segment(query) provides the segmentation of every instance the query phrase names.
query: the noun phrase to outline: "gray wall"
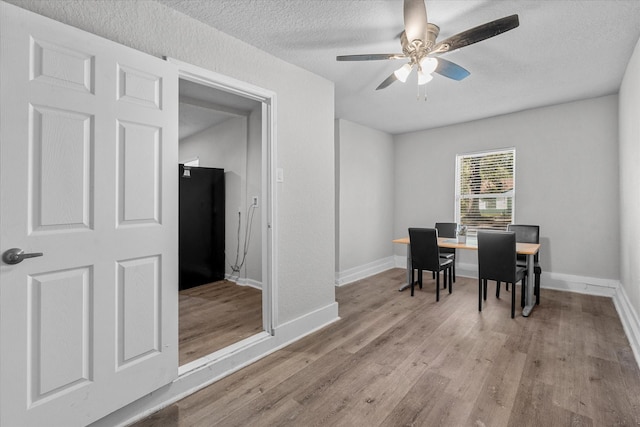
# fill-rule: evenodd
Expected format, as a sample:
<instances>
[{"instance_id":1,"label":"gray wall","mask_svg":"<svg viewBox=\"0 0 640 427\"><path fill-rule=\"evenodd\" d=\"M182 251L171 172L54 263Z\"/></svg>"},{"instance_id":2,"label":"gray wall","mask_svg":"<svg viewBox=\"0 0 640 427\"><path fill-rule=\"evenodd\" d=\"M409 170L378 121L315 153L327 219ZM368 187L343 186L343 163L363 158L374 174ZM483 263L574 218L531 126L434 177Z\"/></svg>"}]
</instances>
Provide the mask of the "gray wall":
<instances>
[{"instance_id":1,"label":"gray wall","mask_svg":"<svg viewBox=\"0 0 640 427\"><path fill-rule=\"evenodd\" d=\"M621 209L620 222L621 230L620 255L621 283L630 303L636 314L640 312L640 257L640 114L640 40L631 58L626 71L620 91L620 189Z\"/></svg>"},{"instance_id":2,"label":"gray wall","mask_svg":"<svg viewBox=\"0 0 640 427\"><path fill-rule=\"evenodd\" d=\"M401 260L406 252L403 246L390 244L392 238L406 236L409 226L433 226L435 221L454 221L455 154L510 147L516 147L516 182L515 221L521 223L539 224L541 228L541 261L545 274L555 274L544 282L555 287L578 289L583 281L595 286L614 287L620 278L618 258L619 252L618 97L614 95L542 108L436 129L393 136L342 120L337 121L336 132L338 183L337 277L359 268L364 276L370 264L380 262L391 251ZM462 250L459 254L460 272L473 275L477 264L476 253ZM390 236L384 225L390 217L393 224Z\"/></svg>"},{"instance_id":3,"label":"gray wall","mask_svg":"<svg viewBox=\"0 0 640 427\"><path fill-rule=\"evenodd\" d=\"M593 278L619 280L619 257L618 132L617 95L541 108L437 129L396 136L396 187L395 236L406 236L408 226L433 226L434 222L454 219L455 154L509 147L516 147L516 181L515 222L539 224L541 228L541 263L544 271ZM460 251L460 263L477 264L476 254L470 251ZM398 247L395 253L404 254L404 248Z\"/></svg>"},{"instance_id":4,"label":"gray wall","mask_svg":"<svg viewBox=\"0 0 640 427\"><path fill-rule=\"evenodd\" d=\"M373 262L382 262L393 255L393 248L390 242L393 238L394 187L394 149L392 136L345 120L336 120L336 151L339 157L337 162L339 171L338 186L338 256L337 264L338 280L342 274L347 274L351 270Z\"/></svg>"},{"instance_id":5,"label":"gray wall","mask_svg":"<svg viewBox=\"0 0 640 427\"><path fill-rule=\"evenodd\" d=\"M334 203L334 87L332 82L274 57L253 47L153 1L57 1L11 0L10 3L158 57L167 56L273 91L277 94L277 163L284 171L285 181L277 185L277 298L275 318L278 326L335 303L334 278L335 274Z\"/></svg>"}]
</instances>

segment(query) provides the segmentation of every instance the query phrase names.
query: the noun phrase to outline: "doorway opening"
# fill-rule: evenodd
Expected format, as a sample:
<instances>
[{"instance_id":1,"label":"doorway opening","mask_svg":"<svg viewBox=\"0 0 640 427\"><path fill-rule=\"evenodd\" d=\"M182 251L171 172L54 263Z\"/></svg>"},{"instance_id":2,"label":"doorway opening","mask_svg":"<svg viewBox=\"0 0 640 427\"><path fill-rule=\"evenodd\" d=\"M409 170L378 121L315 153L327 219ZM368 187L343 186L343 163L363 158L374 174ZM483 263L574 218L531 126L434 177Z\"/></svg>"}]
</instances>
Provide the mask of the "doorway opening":
<instances>
[{"instance_id":1,"label":"doorway opening","mask_svg":"<svg viewBox=\"0 0 640 427\"><path fill-rule=\"evenodd\" d=\"M179 95L179 164L177 168L180 192L180 211L179 358L180 367L207 363L228 349L236 349L244 343L250 344L253 338L272 333L272 323L272 237L271 210L273 195L270 179L273 154L272 139L272 95L238 82L205 70L185 70L186 65L180 63Z\"/></svg>"}]
</instances>

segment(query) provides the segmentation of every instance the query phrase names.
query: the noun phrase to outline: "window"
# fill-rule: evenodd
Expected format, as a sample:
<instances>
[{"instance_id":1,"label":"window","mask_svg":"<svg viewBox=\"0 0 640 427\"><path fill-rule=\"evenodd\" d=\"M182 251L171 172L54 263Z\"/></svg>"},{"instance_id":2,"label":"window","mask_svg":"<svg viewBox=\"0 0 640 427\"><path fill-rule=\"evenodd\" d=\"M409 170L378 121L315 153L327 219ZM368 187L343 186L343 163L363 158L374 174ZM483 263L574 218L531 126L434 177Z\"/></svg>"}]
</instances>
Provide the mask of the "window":
<instances>
[{"instance_id":1,"label":"window","mask_svg":"<svg viewBox=\"0 0 640 427\"><path fill-rule=\"evenodd\" d=\"M513 223L514 213L515 175L515 149L506 149L479 153L456 155L456 221L461 225L467 225L468 231L474 234L480 228L487 229L506 230L508 224Z\"/></svg>"}]
</instances>

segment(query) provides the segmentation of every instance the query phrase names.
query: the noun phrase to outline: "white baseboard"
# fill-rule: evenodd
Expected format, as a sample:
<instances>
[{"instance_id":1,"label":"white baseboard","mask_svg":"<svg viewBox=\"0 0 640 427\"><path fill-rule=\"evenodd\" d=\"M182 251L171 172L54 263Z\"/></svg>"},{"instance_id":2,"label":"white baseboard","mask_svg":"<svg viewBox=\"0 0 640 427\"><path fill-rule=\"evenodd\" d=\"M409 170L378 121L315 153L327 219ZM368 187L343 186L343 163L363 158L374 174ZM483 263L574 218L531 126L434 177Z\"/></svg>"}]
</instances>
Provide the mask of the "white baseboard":
<instances>
[{"instance_id":1,"label":"white baseboard","mask_svg":"<svg viewBox=\"0 0 640 427\"><path fill-rule=\"evenodd\" d=\"M573 275L560 273L546 272L543 271L541 275L541 288L548 289L567 291L592 295L613 297L620 286L620 282L616 280ZM470 264L458 263L456 266L456 275L463 277L477 278L478 272L477 264ZM406 263L406 259L401 256L403 264L401 268L405 268Z\"/></svg>"},{"instance_id":2,"label":"white baseboard","mask_svg":"<svg viewBox=\"0 0 640 427\"><path fill-rule=\"evenodd\" d=\"M91 427L125 426L140 420L153 413L176 402L181 399L286 346L338 320L338 304L335 302L276 327L272 336L264 332L184 366L180 367L178 378L169 384L95 422Z\"/></svg>"},{"instance_id":3,"label":"white baseboard","mask_svg":"<svg viewBox=\"0 0 640 427\"><path fill-rule=\"evenodd\" d=\"M336 273L335 286L342 286L388 270L396 266L394 257L390 256L382 259L353 268Z\"/></svg>"},{"instance_id":4,"label":"white baseboard","mask_svg":"<svg viewBox=\"0 0 640 427\"><path fill-rule=\"evenodd\" d=\"M546 272L543 271L541 275L541 288L565 291L601 296L613 297L620 285L619 281L615 280L564 274L560 273ZM456 274L465 277L470 277L477 278L478 271L477 265L471 264L458 264L456 267Z\"/></svg>"},{"instance_id":5,"label":"white baseboard","mask_svg":"<svg viewBox=\"0 0 640 427\"><path fill-rule=\"evenodd\" d=\"M638 315L629 301L623 286L619 286L613 298L613 301L622 323L625 333L627 336L637 364L640 368L640 323Z\"/></svg>"},{"instance_id":6,"label":"white baseboard","mask_svg":"<svg viewBox=\"0 0 640 427\"><path fill-rule=\"evenodd\" d=\"M572 275L557 273L547 273L543 272L541 276L541 288L552 289L599 296L613 297L620 287L620 282L616 280L589 277Z\"/></svg>"},{"instance_id":7,"label":"white baseboard","mask_svg":"<svg viewBox=\"0 0 640 427\"><path fill-rule=\"evenodd\" d=\"M235 276L229 275L230 274L225 274L225 279L229 281L234 282L238 285L243 286L248 286L261 290L262 288L262 283L258 281L252 279Z\"/></svg>"}]
</instances>

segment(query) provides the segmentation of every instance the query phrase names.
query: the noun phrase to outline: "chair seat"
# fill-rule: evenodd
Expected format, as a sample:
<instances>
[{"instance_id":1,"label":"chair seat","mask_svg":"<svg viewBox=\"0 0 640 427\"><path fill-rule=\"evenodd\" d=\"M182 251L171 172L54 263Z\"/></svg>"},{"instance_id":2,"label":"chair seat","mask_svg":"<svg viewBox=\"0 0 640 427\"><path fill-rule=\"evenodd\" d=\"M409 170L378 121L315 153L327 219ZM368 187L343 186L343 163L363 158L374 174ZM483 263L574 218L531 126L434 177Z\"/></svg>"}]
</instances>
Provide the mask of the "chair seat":
<instances>
[{"instance_id":1,"label":"chair seat","mask_svg":"<svg viewBox=\"0 0 640 427\"><path fill-rule=\"evenodd\" d=\"M536 300L536 305L539 305L540 301L540 283L541 267L537 261L534 261L534 274L535 278L534 283L534 292ZM528 267L526 261L518 260L517 262L517 266L526 268ZM508 284L507 287L508 290Z\"/></svg>"},{"instance_id":2,"label":"chair seat","mask_svg":"<svg viewBox=\"0 0 640 427\"><path fill-rule=\"evenodd\" d=\"M448 257L445 257L447 258L441 256L440 259L440 267L441 271L443 269L447 266L453 263L453 259Z\"/></svg>"},{"instance_id":3,"label":"chair seat","mask_svg":"<svg viewBox=\"0 0 640 427\"><path fill-rule=\"evenodd\" d=\"M541 268L538 262L534 262L534 274L541 274ZM528 267L526 261L518 261L517 264L518 267L522 267L526 268Z\"/></svg>"},{"instance_id":4,"label":"chair seat","mask_svg":"<svg viewBox=\"0 0 640 427\"><path fill-rule=\"evenodd\" d=\"M455 222L436 222L435 227L438 231L438 237L455 238L457 234L458 224ZM448 258L454 260L454 262L451 267L452 269L452 275L454 284L456 279L455 263L455 259L456 249L450 248L440 248L439 252L441 258Z\"/></svg>"},{"instance_id":5,"label":"chair seat","mask_svg":"<svg viewBox=\"0 0 640 427\"><path fill-rule=\"evenodd\" d=\"M523 279L526 275L527 274L527 270L526 266L524 266L516 265L516 273L515 271L516 282L517 282ZM485 279L498 281L499 282L503 281L501 280L500 280L496 277L490 275L485 277Z\"/></svg>"},{"instance_id":6,"label":"chair seat","mask_svg":"<svg viewBox=\"0 0 640 427\"><path fill-rule=\"evenodd\" d=\"M433 228L409 228L410 245L411 255L411 296L414 296L414 287L415 285L414 274L417 269L418 275L418 285L422 290L423 282L423 271L433 271L436 281L436 301L439 301L440 277L439 271L444 271L444 286L448 285L450 295L452 292L452 271L454 263L452 258L441 258L437 238L437 229Z\"/></svg>"},{"instance_id":7,"label":"chair seat","mask_svg":"<svg viewBox=\"0 0 640 427\"><path fill-rule=\"evenodd\" d=\"M516 241L524 243L540 243L540 227L537 225L509 224L507 230L516 232ZM536 301L536 305L540 303L540 285L541 267L538 261L539 259L539 252L534 255L534 272L535 279L534 290ZM523 255L518 255L517 260L517 265L526 266L526 262L527 256Z\"/></svg>"}]
</instances>

